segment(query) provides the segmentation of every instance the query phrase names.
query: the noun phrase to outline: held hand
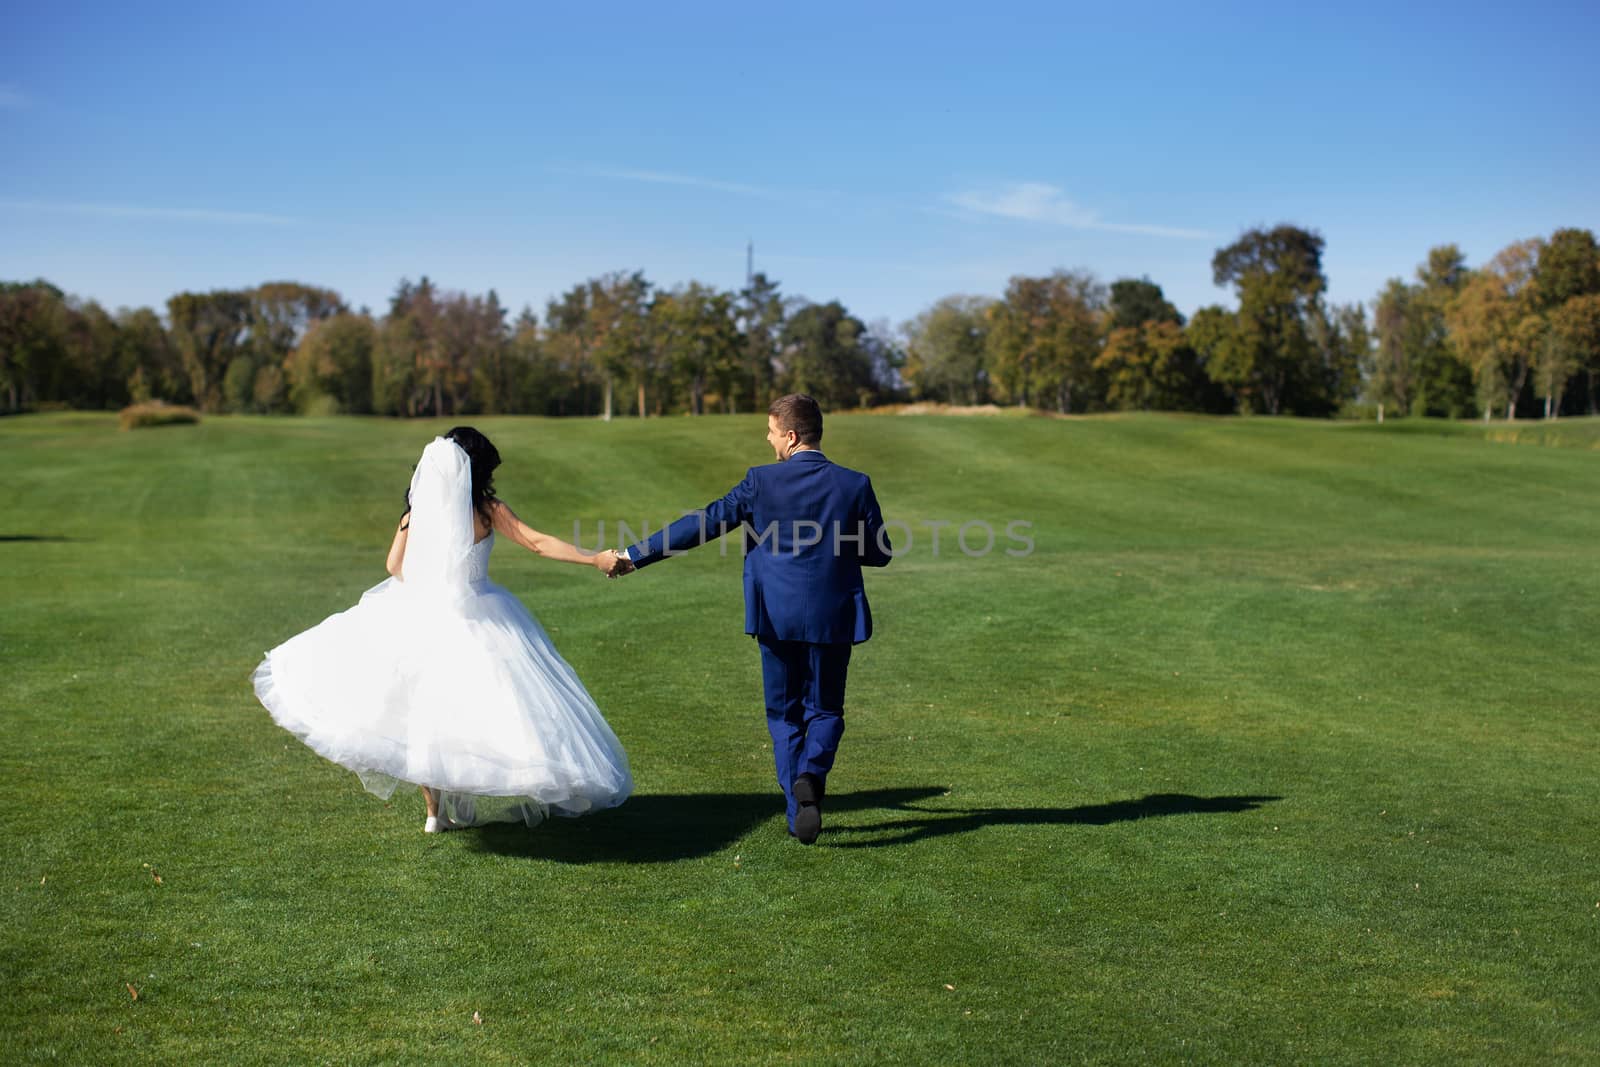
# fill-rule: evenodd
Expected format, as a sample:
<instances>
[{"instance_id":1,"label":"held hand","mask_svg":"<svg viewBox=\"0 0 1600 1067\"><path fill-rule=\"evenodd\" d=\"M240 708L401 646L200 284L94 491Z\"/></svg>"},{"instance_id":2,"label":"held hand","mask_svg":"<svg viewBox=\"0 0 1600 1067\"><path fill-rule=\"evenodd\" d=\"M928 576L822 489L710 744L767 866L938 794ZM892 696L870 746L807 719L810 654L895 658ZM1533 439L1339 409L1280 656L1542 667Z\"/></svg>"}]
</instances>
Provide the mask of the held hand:
<instances>
[{"instance_id":1,"label":"held hand","mask_svg":"<svg viewBox=\"0 0 1600 1067\"><path fill-rule=\"evenodd\" d=\"M606 574L611 579L630 572L635 568L628 558L613 550L605 550L593 556L593 561L596 567Z\"/></svg>"}]
</instances>

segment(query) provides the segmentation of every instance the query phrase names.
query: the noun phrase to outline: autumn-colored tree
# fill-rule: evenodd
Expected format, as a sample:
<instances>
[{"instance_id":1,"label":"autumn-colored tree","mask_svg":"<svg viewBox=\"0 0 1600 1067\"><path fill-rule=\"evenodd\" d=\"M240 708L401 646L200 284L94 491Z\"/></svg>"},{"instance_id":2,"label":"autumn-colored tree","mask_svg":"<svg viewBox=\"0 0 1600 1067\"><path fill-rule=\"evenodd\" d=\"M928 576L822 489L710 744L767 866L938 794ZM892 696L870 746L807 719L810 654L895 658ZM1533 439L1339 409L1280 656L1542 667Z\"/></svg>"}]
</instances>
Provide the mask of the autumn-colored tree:
<instances>
[{"instance_id":1,"label":"autumn-colored tree","mask_svg":"<svg viewBox=\"0 0 1600 1067\"><path fill-rule=\"evenodd\" d=\"M1209 410L1216 404L1213 385L1206 377L1198 355L1185 330L1183 315L1166 299L1160 287L1146 278L1118 280L1111 285L1107 319L1109 333L1094 366L1105 382L1107 404L1125 410Z\"/></svg>"},{"instance_id":2,"label":"autumn-colored tree","mask_svg":"<svg viewBox=\"0 0 1600 1067\"><path fill-rule=\"evenodd\" d=\"M1045 277L1011 277L1003 299L988 309L987 358L996 381L1010 400L1024 404L1049 403L1062 413L1073 411L1075 394L1079 410L1092 405L1096 362L1102 338L1102 321L1107 299L1106 287L1088 272L1058 270Z\"/></svg>"},{"instance_id":3,"label":"autumn-colored tree","mask_svg":"<svg viewBox=\"0 0 1600 1067\"><path fill-rule=\"evenodd\" d=\"M1138 326L1122 326L1111 330L1094 366L1106 379L1108 405L1121 410L1173 409L1192 406L1198 398L1193 396L1197 364L1182 327L1177 322L1148 320Z\"/></svg>"},{"instance_id":4,"label":"autumn-colored tree","mask_svg":"<svg viewBox=\"0 0 1600 1067\"><path fill-rule=\"evenodd\" d=\"M1491 419L1495 410L1503 407L1507 420L1515 420L1517 404L1543 341L1545 329L1538 311L1532 283L1542 241L1535 239L1515 243L1499 252L1484 269L1472 272L1446 308L1446 320L1456 349L1472 372L1484 418Z\"/></svg>"}]
</instances>

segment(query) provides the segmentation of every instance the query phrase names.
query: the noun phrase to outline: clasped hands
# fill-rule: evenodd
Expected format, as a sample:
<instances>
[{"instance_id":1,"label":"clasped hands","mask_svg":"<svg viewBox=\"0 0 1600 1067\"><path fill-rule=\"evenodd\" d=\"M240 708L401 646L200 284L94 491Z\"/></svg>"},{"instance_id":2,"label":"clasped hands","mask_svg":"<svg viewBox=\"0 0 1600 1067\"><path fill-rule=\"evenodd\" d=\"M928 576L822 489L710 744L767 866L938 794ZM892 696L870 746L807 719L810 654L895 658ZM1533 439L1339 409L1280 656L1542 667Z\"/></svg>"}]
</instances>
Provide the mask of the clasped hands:
<instances>
[{"instance_id":1,"label":"clasped hands","mask_svg":"<svg viewBox=\"0 0 1600 1067\"><path fill-rule=\"evenodd\" d=\"M607 549L596 554L593 558L594 565L610 578L615 578L630 573L636 569L631 559L619 552Z\"/></svg>"}]
</instances>

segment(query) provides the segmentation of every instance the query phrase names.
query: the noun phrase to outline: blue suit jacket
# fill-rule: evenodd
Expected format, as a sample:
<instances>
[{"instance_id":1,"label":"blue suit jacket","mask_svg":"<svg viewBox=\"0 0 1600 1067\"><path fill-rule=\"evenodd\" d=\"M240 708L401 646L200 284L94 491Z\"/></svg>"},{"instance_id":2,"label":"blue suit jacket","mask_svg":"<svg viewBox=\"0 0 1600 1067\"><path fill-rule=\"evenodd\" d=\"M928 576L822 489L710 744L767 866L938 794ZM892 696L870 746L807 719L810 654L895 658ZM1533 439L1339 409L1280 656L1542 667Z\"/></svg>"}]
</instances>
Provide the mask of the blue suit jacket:
<instances>
[{"instance_id":1,"label":"blue suit jacket","mask_svg":"<svg viewBox=\"0 0 1600 1067\"><path fill-rule=\"evenodd\" d=\"M745 632L764 639L828 644L865 642L872 634L872 620L860 568L887 566L892 554L871 482L865 474L833 464L818 450L795 452L788 461L750 468L742 481L724 496L628 549L637 567L646 567L669 554L683 552L740 527L744 541Z\"/></svg>"}]
</instances>

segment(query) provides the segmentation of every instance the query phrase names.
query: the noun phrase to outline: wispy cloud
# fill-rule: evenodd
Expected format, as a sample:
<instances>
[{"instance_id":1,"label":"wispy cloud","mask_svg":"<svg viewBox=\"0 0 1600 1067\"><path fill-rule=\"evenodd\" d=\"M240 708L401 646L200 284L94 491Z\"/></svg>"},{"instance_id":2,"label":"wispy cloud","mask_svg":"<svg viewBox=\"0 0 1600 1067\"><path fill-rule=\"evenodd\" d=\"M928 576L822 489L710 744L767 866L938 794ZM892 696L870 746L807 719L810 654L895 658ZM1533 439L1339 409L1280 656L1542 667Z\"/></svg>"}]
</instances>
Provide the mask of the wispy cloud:
<instances>
[{"instance_id":1,"label":"wispy cloud","mask_svg":"<svg viewBox=\"0 0 1600 1067\"><path fill-rule=\"evenodd\" d=\"M10 85L0 84L0 110L21 110L27 108L31 102L25 94Z\"/></svg>"},{"instance_id":2,"label":"wispy cloud","mask_svg":"<svg viewBox=\"0 0 1600 1067\"><path fill-rule=\"evenodd\" d=\"M1014 182L990 189L966 191L945 196L945 202L977 214L1050 224L1069 228L1185 239L1212 239L1215 235L1205 231L1148 224L1104 221L1098 213L1069 199L1060 187L1038 182Z\"/></svg>"},{"instance_id":3,"label":"wispy cloud","mask_svg":"<svg viewBox=\"0 0 1600 1067\"><path fill-rule=\"evenodd\" d=\"M231 225L283 226L299 226L301 219L262 213L189 208L181 208L78 202L0 200L0 208L29 212L83 215L108 218L139 219Z\"/></svg>"},{"instance_id":4,"label":"wispy cloud","mask_svg":"<svg viewBox=\"0 0 1600 1067\"><path fill-rule=\"evenodd\" d=\"M658 171L598 166L550 167L553 172L600 178L689 187L747 196L775 199L781 195L776 191L746 184L688 175L684 175Z\"/></svg>"}]
</instances>

